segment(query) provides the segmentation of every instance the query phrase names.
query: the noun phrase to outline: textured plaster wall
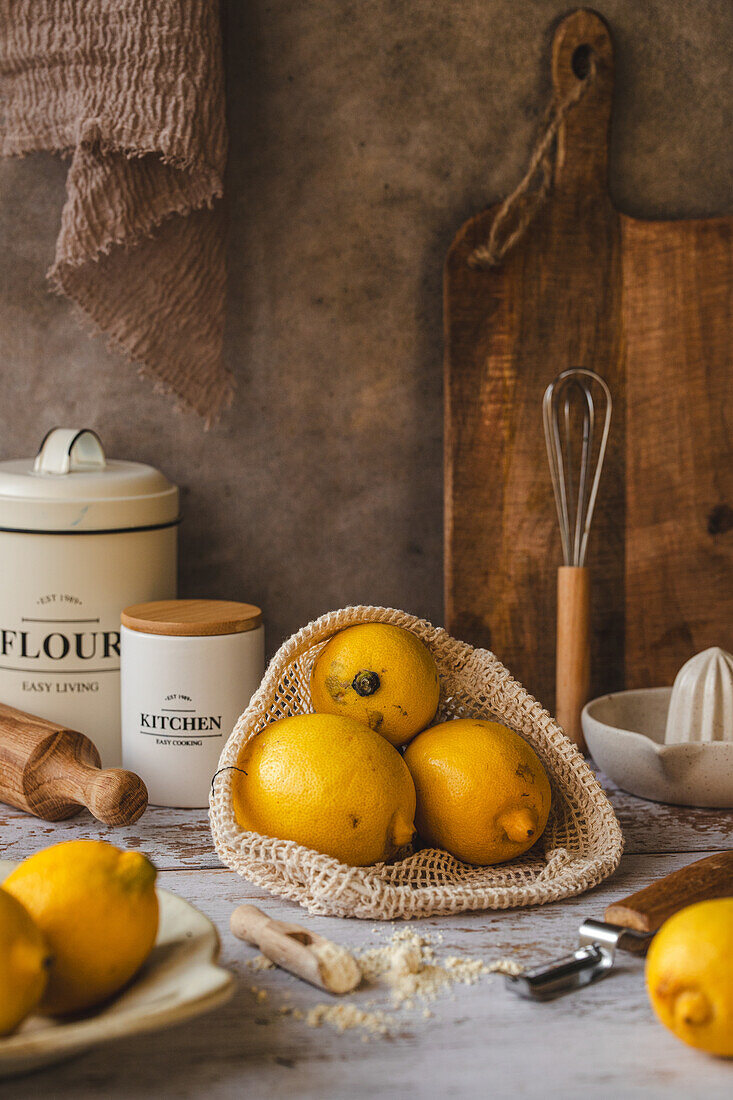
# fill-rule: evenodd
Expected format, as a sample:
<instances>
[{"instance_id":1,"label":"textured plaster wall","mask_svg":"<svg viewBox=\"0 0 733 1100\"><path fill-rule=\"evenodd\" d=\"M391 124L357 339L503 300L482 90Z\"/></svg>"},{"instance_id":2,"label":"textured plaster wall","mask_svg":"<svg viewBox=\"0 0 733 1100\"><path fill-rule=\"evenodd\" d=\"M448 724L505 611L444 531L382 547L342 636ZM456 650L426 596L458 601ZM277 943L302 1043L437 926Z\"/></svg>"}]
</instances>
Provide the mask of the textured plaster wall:
<instances>
[{"instance_id":1,"label":"textured plaster wall","mask_svg":"<svg viewBox=\"0 0 733 1100\"><path fill-rule=\"evenodd\" d=\"M181 574L182 594L249 599L265 607L270 651L292 630L328 608L361 601L394 604L442 621L441 265L460 222L510 189L520 176L548 94L548 52L553 23L570 8L550 0L231 0L227 6L227 63L231 152L229 175L230 270L227 354L239 380L236 405L208 434L195 417L177 412L124 362L78 328L66 303L48 294L43 276L51 260L64 196L65 164L47 155L0 163L0 458L32 454L49 425L94 425L112 454L157 464L185 489ZM618 50L611 186L617 205L635 215L669 217L722 214L733 210L730 71L733 7L729 0L601 0L597 7L612 26Z\"/></svg>"}]
</instances>

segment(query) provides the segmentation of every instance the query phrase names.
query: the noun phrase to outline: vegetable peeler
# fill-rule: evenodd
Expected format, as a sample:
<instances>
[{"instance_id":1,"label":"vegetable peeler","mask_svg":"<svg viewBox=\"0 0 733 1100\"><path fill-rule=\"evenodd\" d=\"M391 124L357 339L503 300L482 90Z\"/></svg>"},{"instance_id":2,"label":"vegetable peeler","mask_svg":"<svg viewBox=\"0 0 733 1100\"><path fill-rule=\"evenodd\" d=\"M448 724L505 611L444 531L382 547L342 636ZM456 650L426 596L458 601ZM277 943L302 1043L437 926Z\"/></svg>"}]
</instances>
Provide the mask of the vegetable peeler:
<instances>
[{"instance_id":1,"label":"vegetable peeler","mask_svg":"<svg viewBox=\"0 0 733 1100\"><path fill-rule=\"evenodd\" d=\"M527 970L518 975L505 976L506 985L518 995L531 1000L546 1001L601 979L613 968L617 950L624 950L639 954L644 952L658 929L674 913L696 902L733 895L733 850L704 858L666 876L655 883L606 908L604 921L587 919L580 926L578 947L573 953L548 964Z\"/></svg>"}]
</instances>

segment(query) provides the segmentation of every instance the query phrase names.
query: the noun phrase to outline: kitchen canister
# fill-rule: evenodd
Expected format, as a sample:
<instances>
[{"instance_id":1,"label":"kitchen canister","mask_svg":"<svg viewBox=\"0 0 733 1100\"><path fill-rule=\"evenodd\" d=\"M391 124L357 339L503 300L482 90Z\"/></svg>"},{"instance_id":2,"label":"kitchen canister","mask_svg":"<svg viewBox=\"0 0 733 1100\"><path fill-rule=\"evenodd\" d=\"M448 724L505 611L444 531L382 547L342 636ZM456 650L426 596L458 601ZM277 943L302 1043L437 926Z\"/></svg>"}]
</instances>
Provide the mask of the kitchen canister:
<instances>
[{"instance_id":1,"label":"kitchen canister","mask_svg":"<svg viewBox=\"0 0 733 1100\"><path fill-rule=\"evenodd\" d=\"M176 595L177 527L179 520L179 492L158 470L145 464L107 459L98 436L92 430L55 428L45 436L36 458L0 462L0 701L86 734L98 747L104 768L121 764L120 717L120 611L134 601L171 598Z\"/></svg>"},{"instance_id":2,"label":"kitchen canister","mask_svg":"<svg viewBox=\"0 0 733 1100\"><path fill-rule=\"evenodd\" d=\"M193 599L142 603L126 608L122 614L122 727L123 765L142 777L148 789L150 802L157 805L202 808L208 806L210 787L223 748L240 714L244 711L264 674L264 631L260 609L250 604L221 600Z\"/></svg>"}]
</instances>

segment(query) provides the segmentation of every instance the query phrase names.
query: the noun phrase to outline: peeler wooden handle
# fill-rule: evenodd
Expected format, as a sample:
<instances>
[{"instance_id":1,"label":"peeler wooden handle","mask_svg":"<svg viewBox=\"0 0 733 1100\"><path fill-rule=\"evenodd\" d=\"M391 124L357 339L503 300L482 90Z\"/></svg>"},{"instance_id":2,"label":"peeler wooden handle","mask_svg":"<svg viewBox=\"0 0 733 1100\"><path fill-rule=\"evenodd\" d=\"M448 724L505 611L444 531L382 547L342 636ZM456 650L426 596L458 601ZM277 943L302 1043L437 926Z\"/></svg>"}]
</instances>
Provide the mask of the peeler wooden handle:
<instances>
[{"instance_id":1,"label":"peeler wooden handle","mask_svg":"<svg viewBox=\"0 0 733 1100\"><path fill-rule=\"evenodd\" d=\"M255 906L243 905L235 909L230 918L230 929L236 937L259 948L262 953L277 965L310 983L331 993L344 993L352 991L361 982L362 972L353 956L327 939L298 925L272 919ZM340 965L329 965L328 958L338 954Z\"/></svg>"},{"instance_id":2,"label":"peeler wooden handle","mask_svg":"<svg viewBox=\"0 0 733 1100\"><path fill-rule=\"evenodd\" d=\"M679 910L697 902L722 897L733 896L733 850L704 858L666 876L655 883L609 906L605 912L605 919L608 923L644 933L654 933L662 923Z\"/></svg>"},{"instance_id":3,"label":"peeler wooden handle","mask_svg":"<svg viewBox=\"0 0 733 1100\"><path fill-rule=\"evenodd\" d=\"M558 570L557 597L556 684L556 717L567 736L584 752L586 748L581 725L581 711L588 700L590 687L590 582L588 568L576 566L561 566Z\"/></svg>"},{"instance_id":4,"label":"peeler wooden handle","mask_svg":"<svg viewBox=\"0 0 733 1100\"><path fill-rule=\"evenodd\" d=\"M108 825L126 825L135 822L147 808L148 796L144 782L135 773L121 769L102 770L100 756L92 741L80 732L68 729L41 718L0 703L0 801L49 821L67 819L85 807L99 820Z\"/></svg>"}]
</instances>

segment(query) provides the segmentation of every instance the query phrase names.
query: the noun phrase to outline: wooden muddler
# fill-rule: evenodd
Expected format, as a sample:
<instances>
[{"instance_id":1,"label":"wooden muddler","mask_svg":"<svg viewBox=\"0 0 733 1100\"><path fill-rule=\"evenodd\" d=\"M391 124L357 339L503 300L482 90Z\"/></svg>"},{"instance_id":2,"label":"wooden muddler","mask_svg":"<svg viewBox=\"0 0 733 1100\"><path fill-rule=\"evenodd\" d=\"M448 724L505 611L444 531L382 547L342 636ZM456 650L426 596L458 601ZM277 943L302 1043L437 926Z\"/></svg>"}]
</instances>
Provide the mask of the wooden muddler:
<instances>
[{"instance_id":1,"label":"wooden muddler","mask_svg":"<svg viewBox=\"0 0 733 1100\"><path fill-rule=\"evenodd\" d=\"M0 703L0 801L49 821L67 819L85 807L99 820L108 825L126 825L135 822L147 808L148 796L144 782L135 773L120 769L102 770L100 756L92 741L85 735Z\"/></svg>"},{"instance_id":2,"label":"wooden muddler","mask_svg":"<svg viewBox=\"0 0 733 1100\"><path fill-rule=\"evenodd\" d=\"M584 752L585 746L581 723L581 711L588 699L590 688L590 584L588 568L578 566L561 566L558 570L557 597L556 684L556 711L557 721L571 740Z\"/></svg>"}]
</instances>

